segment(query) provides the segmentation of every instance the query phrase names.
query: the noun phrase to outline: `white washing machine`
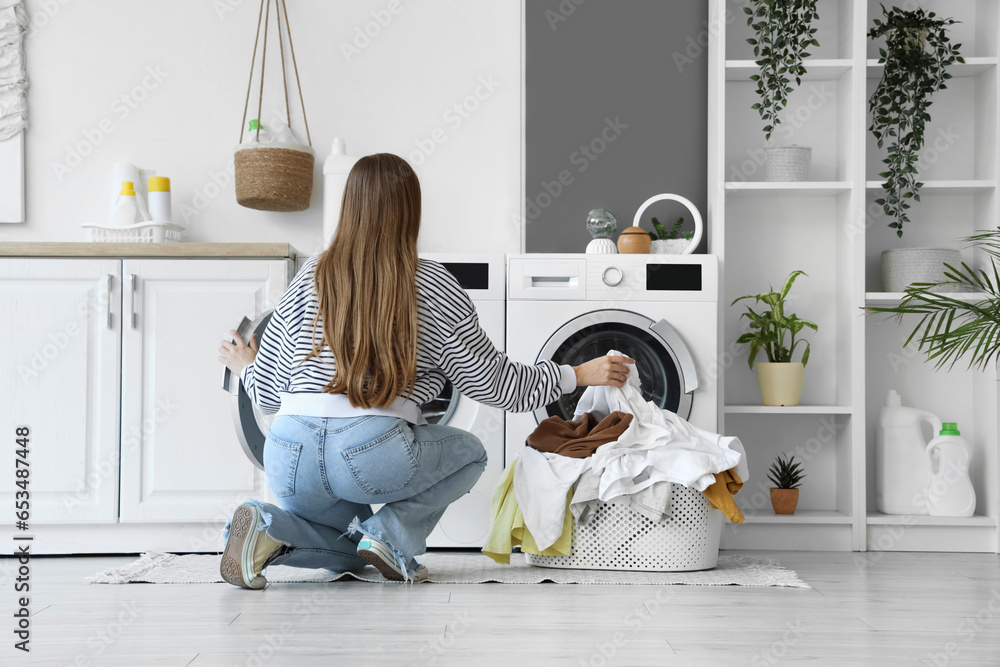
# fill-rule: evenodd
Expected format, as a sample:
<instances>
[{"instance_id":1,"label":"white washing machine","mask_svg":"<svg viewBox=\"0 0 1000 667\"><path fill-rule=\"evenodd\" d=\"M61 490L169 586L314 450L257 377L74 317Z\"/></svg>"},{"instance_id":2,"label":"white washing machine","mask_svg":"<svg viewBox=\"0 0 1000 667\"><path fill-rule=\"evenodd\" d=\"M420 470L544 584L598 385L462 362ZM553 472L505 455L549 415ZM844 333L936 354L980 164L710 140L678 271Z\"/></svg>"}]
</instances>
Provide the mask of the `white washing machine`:
<instances>
[{"instance_id":1,"label":"white washing machine","mask_svg":"<svg viewBox=\"0 0 1000 667\"><path fill-rule=\"evenodd\" d=\"M713 433L718 428L718 393L713 371L718 352L718 260L712 255L620 255L530 254L508 256L507 353L514 359L531 363L547 359L574 366L616 348L635 359L644 397ZM552 415L571 420L583 387L532 413L506 414L506 462L519 456L526 439L540 421Z\"/></svg>"},{"instance_id":2,"label":"white washing machine","mask_svg":"<svg viewBox=\"0 0 1000 667\"><path fill-rule=\"evenodd\" d=\"M449 507L428 540L429 547L478 548L484 544L490 525L493 490L504 468L504 419L502 410L484 405L465 397L448 382L440 395L434 400L424 405L422 411L428 422L450 425L473 433L484 443L489 459L486 470L473 490ZM421 253L420 257L441 262L467 291L476 307L482 328L501 351L505 348L504 255L480 254L443 254ZM248 397L240 382L235 382L227 368L223 387L232 394L232 405L237 437L245 453L257 467L263 469L263 452L266 435L274 416L262 414ZM272 313L268 312L252 322L247 319L236 329L246 341L252 333L257 333L259 341Z\"/></svg>"}]
</instances>

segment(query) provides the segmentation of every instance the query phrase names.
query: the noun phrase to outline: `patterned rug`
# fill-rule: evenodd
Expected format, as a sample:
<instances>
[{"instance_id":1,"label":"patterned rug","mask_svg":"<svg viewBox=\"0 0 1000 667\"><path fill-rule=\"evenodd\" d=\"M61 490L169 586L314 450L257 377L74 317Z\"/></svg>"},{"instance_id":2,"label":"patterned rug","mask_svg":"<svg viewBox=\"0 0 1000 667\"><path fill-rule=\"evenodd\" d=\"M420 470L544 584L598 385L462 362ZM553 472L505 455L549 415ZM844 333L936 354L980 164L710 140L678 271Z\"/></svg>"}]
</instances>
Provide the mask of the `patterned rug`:
<instances>
[{"instance_id":1,"label":"patterned rug","mask_svg":"<svg viewBox=\"0 0 1000 667\"><path fill-rule=\"evenodd\" d=\"M548 582L565 584L616 585L687 585L714 586L731 585L765 587L770 586L810 588L797 574L774 561L734 555L720 555L717 567L711 570L692 572L650 572L544 568L526 564L521 553L512 554L510 565L499 565L484 555L471 553L427 553L419 559L430 571L429 583L454 584L489 583L516 584L534 584ZM121 566L109 568L87 579L90 583L122 584L127 583L223 583L219 570L220 555L182 555L145 551L137 561ZM321 569L305 569L276 565L264 570L269 583L329 582L354 579L366 582L389 583L371 565L356 573L337 574Z\"/></svg>"}]
</instances>

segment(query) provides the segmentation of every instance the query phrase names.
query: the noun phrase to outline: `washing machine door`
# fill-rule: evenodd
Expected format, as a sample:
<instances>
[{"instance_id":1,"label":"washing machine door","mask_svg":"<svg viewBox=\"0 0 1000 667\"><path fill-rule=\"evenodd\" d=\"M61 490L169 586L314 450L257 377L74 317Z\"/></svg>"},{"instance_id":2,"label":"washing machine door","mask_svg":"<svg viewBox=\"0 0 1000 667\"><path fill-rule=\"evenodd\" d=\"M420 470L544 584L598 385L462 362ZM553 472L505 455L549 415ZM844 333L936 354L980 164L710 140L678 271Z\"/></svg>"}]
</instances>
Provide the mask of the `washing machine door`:
<instances>
[{"instance_id":1,"label":"washing machine door","mask_svg":"<svg viewBox=\"0 0 1000 667\"><path fill-rule=\"evenodd\" d=\"M605 309L584 314L566 323L551 336L538 355L538 360L548 359L560 364L578 365L615 349L635 359L637 371L641 380L643 397L660 407L671 411L686 419L690 417L693 401L693 393L698 387L697 373L692 354L676 329L665 320L658 321L631 311L612 309ZM581 387L534 412L537 422L553 415L568 420L573 418L577 403L585 388Z\"/></svg>"},{"instance_id":2,"label":"washing machine door","mask_svg":"<svg viewBox=\"0 0 1000 667\"><path fill-rule=\"evenodd\" d=\"M223 388L232 395L232 410L237 437L244 452L253 464L263 471L264 444L274 418L273 414L264 413L255 405L246 392L240 379L234 375L227 367L224 372ZM447 380L445 385L438 397L422 406L422 413L429 424L447 424L454 414L460 398L460 392ZM249 341L252 334L256 334L259 342L262 337L273 311L268 311L253 321L245 317L236 330L244 341Z\"/></svg>"}]
</instances>

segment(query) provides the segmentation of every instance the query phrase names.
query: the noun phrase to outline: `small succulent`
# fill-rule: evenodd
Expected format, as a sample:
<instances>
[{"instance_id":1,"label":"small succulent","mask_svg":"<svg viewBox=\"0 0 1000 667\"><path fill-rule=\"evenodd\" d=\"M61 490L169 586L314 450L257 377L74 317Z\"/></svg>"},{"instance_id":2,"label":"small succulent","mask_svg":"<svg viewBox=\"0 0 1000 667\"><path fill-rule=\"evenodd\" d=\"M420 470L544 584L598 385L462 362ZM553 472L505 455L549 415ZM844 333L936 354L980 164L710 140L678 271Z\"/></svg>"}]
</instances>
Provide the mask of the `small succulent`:
<instances>
[{"instance_id":1,"label":"small succulent","mask_svg":"<svg viewBox=\"0 0 1000 667\"><path fill-rule=\"evenodd\" d=\"M653 216L652 222L656 232L647 232L652 240L672 240L680 238L687 240L692 240L694 232L692 231L681 232L684 222L684 217L679 217L669 231L665 226L661 224L657 218Z\"/></svg>"},{"instance_id":2,"label":"small succulent","mask_svg":"<svg viewBox=\"0 0 1000 667\"><path fill-rule=\"evenodd\" d=\"M780 454L769 468L768 479L774 484L774 488L783 489L791 489L798 488L805 476L800 467L801 464L796 462L794 455L784 458Z\"/></svg>"}]
</instances>

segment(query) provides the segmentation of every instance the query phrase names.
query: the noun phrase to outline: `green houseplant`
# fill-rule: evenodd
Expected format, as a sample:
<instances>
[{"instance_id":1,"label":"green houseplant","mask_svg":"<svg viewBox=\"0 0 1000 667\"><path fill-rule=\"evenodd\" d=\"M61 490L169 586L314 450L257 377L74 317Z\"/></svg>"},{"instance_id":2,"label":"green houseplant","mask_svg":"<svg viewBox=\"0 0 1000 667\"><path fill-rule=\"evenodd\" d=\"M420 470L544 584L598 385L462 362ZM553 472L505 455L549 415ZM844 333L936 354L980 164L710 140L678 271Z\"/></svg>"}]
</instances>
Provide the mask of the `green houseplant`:
<instances>
[{"instance_id":1,"label":"green houseplant","mask_svg":"<svg viewBox=\"0 0 1000 667\"><path fill-rule=\"evenodd\" d=\"M808 362L810 351L809 342L797 337L806 327L818 332L817 324L785 312L786 298L798 275L805 275L803 271L797 270L789 274L779 293L770 288L768 292L740 297L734 300L731 305L746 299L754 299L756 304L767 306L758 312L748 305L747 310L740 316L749 319L750 331L744 333L737 339L737 343L751 346L748 361L751 370L761 350L765 353L768 361L758 363L757 370L764 406L796 406L801 395L805 366ZM793 353L802 342L805 346L800 362L793 362Z\"/></svg>"},{"instance_id":2,"label":"green houseplant","mask_svg":"<svg viewBox=\"0 0 1000 667\"><path fill-rule=\"evenodd\" d=\"M755 37L747 40L752 46L759 72L749 78L757 84L757 93L761 101L751 106L758 111L764 123L765 140L769 140L774 129L781 121L779 115L788 103L788 96L793 90L792 79L797 87L806 71L802 61L810 55L805 49L820 45L814 36L818 29L812 27L812 20L819 18L816 9L817 0L749 0L743 11L748 15L747 24L755 31Z\"/></svg>"},{"instance_id":3,"label":"green houseplant","mask_svg":"<svg viewBox=\"0 0 1000 667\"><path fill-rule=\"evenodd\" d=\"M1000 252L1000 226L995 230L982 232L965 238L966 246L979 250L988 261L990 268L974 269L963 262L958 266L945 263L945 280L931 283L914 283L906 291L899 305L864 308L868 313L893 315L899 320L906 314L920 317L903 346L916 339L918 347L937 368L951 368L960 358L967 356L969 368L985 369L1000 358ZM976 300L964 300L947 294L964 291L980 293L982 297Z\"/></svg>"},{"instance_id":4,"label":"green houseplant","mask_svg":"<svg viewBox=\"0 0 1000 667\"><path fill-rule=\"evenodd\" d=\"M891 219L889 225L901 238L904 223L910 222L906 212L911 207L910 200L920 202L919 191L923 184L917 180L916 164L923 144L926 123L932 119L928 112L933 94L947 87L945 82L952 76L945 70L954 62L965 62L959 54L960 44L951 44L947 32L956 20L938 18L935 13L920 9L904 10L894 7L888 11L883 4L883 19L876 19L867 36L873 40L886 36L885 47L879 49L879 63L884 65L882 76L868 103L872 119L869 129L877 141L878 147L889 146L883 162L887 167L879 175L883 180L884 195L875 201Z\"/></svg>"},{"instance_id":5,"label":"green houseplant","mask_svg":"<svg viewBox=\"0 0 1000 667\"><path fill-rule=\"evenodd\" d=\"M769 468L768 478L774 486L770 490L771 501L775 514L793 515L797 506L800 485L805 476L801 469L801 464L795 461L794 455L785 457L779 455Z\"/></svg>"},{"instance_id":6,"label":"green houseplant","mask_svg":"<svg viewBox=\"0 0 1000 667\"><path fill-rule=\"evenodd\" d=\"M691 243L694 235L693 231L681 231L685 221L683 217L679 217L669 230L657 218L652 217L652 223L656 232L648 232L652 242L650 252L656 254L681 254Z\"/></svg>"}]
</instances>

